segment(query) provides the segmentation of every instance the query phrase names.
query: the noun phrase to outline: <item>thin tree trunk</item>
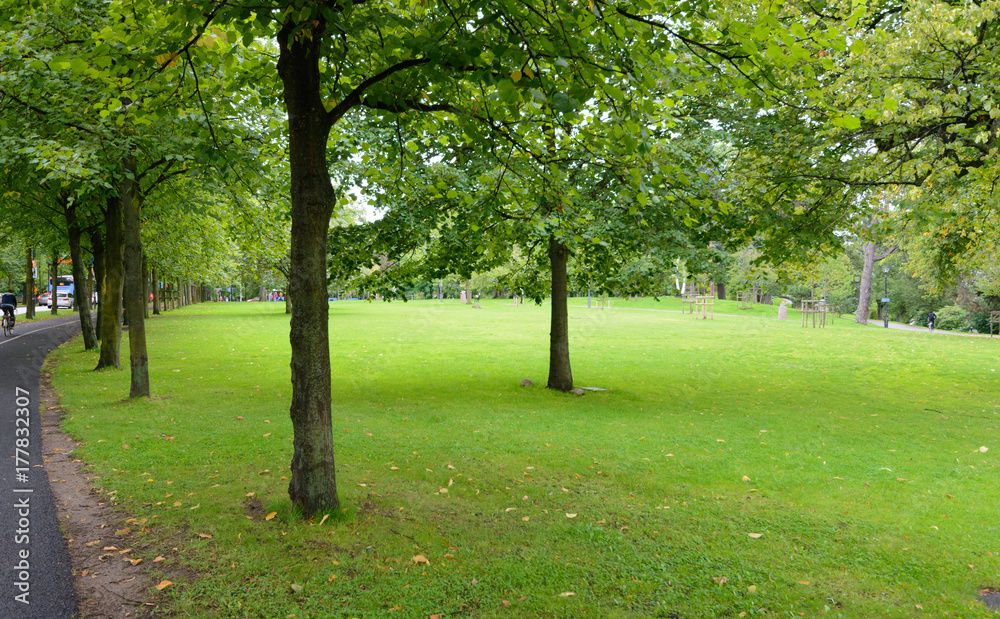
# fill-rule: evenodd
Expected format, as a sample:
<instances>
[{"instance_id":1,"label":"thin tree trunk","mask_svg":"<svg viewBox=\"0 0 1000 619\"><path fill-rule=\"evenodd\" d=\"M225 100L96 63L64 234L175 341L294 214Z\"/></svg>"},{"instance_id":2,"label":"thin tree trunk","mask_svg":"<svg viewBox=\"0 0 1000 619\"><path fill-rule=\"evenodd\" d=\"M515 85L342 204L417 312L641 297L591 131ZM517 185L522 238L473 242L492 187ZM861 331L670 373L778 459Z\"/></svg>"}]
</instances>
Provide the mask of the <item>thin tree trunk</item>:
<instances>
[{"instance_id":1,"label":"thin tree trunk","mask_svg":"<svg viewBox=\"0 0 1000 619\"><path fill-rule=\"evenodd\" d=\"M121 322L122 314L123 266L122 210L122 200L117 195L107 198L107 209L105 221L105 248L104 281L100 295L102 299L101 332L101 346L100 357L96 369L111 367L120 368Z\"/></svg>"},{"instance_id":2,"label":"thin tree trunk","mask_svg":"<svg viewBox=\"0 0 1000 619\"><path fill-rule=\"evenodd\" d=\"M866 241L863 245L863 253L864 259L860 283L858 305L856 309L855 318L856 323L863 325L868 324L870 303L871 297L871 283L872 275L875 259L875 243Z\"/></svg>"},{"instance_id":3,"label":"thin tree trunk","mask_svg":"<svg viewBox=\"0 0 1000 619\"><path fill-rule=\"evenodd\" d=\"M140 217L141 199L137 184L134 180L136 163L132 156L125 160L126 175L122 189L122 201L124 264L126 287L127 294L125 300L129 321L130 383L130 398L150 397L149 367L145 329L145 315L147 304L147 288L145 282L143 265L144 259L141 240L141 224Z\"/></svg>"},{"instance_id":4,"label":"thin tree trunk","mask_svg":"<svg viewBox=\"0 0 1000 619\"><path fill-rule=\"evenodd\" d=\"M149 312L150 292L151 288L149 283L150 273L147 257L143 254L141 263L142 267L143 295L143 314L145 319L148 320L150 316Z\"/></svg>"},{"instance_id":5,"label":"thin tree trunk","mask_svg":"<svg viewBox=\"0 0 1000 619\"><path fill-rule=\"evenodd\" d=\"M58 288L58 255L57 250L53 248L52 255L52 262L50 265L50 284L51 288L50 307L50 313L54 316L58 314L58 304L57 300Z\"/></svg>"},{"instance_id":6,"label":"thin tree trunk","mask_svg":"<svg viewBox=\"0 0 1000 619\"><path fill-rule=\"evenodd\" d=\"M68 236L73 276L75 284L74 289L75 304L79 315L85 350L94 350L98 348L98 343L92 319L91 304L86 264L84 264L81 239L83 234L76 215L76 203L63 205L64 213L67 223Z\"/></svg>"},{"instance_id":7,"label":"thin tree trunk","mask_svg":"<svg viewBox=\"0 0 1000 619\"><path fill-rule=\"evenodd\" d=\"M331 391L326 278L327 232L336 196L327 169L326 146L332 121L327 114L321 98L319 64L321 58L320 47L326 25L325 19L318 18L313 22L312 37L294 36L295 24L290 19L278 34L279 51L278 72L283 84L284 99L289 120L289 156L291 175L291 257L289 291L295 302L290 328L292 394L290 412L293 428L293 453L288 491L291 500L307 518L320 510L335 509L340 505L336 487L331 411Z\"/></svg>"},{"instance_id":8,"label":"thin tree trunk","mask_svg":"<svg viewBox=\"0 0 1000 619\"><path fill-rule=\"evenodd\" d=\"M106 298L104 290L105 264L106 255L105 250L104 238L98 229L90 233L91 243L94 259L94 266L95 288L97 292L97 312L95 326L95 335L98 340L102 340L102 319Z\"/></svg>"},{"instance_id":9,"label":"thin tree trunk","mask_svg":"<svg viewBox=\"0 0 1000 619\"><path fill-rule=\"evenodd\" d=\"M161 293L159 283L159 274L157 265L154 263L151 270L151 282L153 294L153 315L159 315L160 313Z\"/></svg>"},{"instance_id":10,"label":"thin tree trunk","mask_svg":"<svg viewBox=\"0 0 1000 619\"><path fill-rule=\"evenodd\" d=\"M573 389L573 383L569 352L568 317L568 298L567 273L568 249L554 237L550 237L548 253L550 260L552 279L552 289L549 373L547 387L565 392Z\"/></svg>"},{"instance_id":11,"label":"thin tree trunk","mask_svg":"<svg viewBox=\"0 0 1000 619\"><path fill-rule=\"evenodd\" d=\"M35 281L33 265L33 249L29 247L26 251L26 277L25 298L24 302L26 307L26 319L32 319L35 315Z\"/></svg>"}]
</instances>

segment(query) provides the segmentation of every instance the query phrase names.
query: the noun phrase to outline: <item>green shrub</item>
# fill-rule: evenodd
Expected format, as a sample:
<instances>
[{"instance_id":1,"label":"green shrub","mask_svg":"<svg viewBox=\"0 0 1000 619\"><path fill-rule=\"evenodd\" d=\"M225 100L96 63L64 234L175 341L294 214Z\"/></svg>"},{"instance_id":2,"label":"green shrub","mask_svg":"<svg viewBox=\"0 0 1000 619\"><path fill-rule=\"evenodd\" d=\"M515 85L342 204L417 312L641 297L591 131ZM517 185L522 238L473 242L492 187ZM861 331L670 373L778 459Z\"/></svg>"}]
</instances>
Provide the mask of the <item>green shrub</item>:
<instances>
[{"instance_id":1,"label":"green shrub","mask_svg":"<svg viewBox=\"0 0 1000 619\"><path fill-rule=\"evenodd\" d=\"M966 331L970 330L971 326L967 318L967 311L956 305L952 305L939 309L936 314L935 328L946 330L959 331Z\"/></svg>"}]
</instances>

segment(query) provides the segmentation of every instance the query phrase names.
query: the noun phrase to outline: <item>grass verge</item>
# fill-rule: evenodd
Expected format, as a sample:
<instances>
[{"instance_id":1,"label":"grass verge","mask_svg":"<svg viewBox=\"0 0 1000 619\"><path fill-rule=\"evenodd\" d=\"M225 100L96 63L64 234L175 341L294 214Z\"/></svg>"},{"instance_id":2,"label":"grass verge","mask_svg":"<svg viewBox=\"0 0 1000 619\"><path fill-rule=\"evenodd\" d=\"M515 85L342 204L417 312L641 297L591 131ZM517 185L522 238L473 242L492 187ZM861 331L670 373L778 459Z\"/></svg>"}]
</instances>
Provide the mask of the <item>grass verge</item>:
<instances>
[{"instance_id":1,"label":"grass verge","mask_svg":"<svg viewBox=\"0 0 1000 619\"><path fill-rule=\"evenodd\" d=\"M997 341L867 329L833 318L826 329L801 328L796 312L782 323L764 315L733 317L736 305L717 301L713 321L673 311L620 311L616 308L671 309L669 303L614 301L612 310L586 309L586 299L571 302L571 351L576 384L608 389L579 397L518 385L525 377L542 386L546 378L548 308L484 301L482 309L434 301L387 304L331 303L330 334L341 512L305 522L291 513L285 493L291 449L288 319L277 304L201 304L148 322L154 399L127 402L127 372L93 372L94 356L70 345L58 352L53 384L62 395L66 430L86 443L80 454L99 475L99 490L138 519L132 542L146 561L163 556L155 568L188 574L163 591L168 614L197 617L636 617L839 616L847 617L990 616L974 594L1000 585L997 466L999 413Z\"/></svg>"}]
</instances>

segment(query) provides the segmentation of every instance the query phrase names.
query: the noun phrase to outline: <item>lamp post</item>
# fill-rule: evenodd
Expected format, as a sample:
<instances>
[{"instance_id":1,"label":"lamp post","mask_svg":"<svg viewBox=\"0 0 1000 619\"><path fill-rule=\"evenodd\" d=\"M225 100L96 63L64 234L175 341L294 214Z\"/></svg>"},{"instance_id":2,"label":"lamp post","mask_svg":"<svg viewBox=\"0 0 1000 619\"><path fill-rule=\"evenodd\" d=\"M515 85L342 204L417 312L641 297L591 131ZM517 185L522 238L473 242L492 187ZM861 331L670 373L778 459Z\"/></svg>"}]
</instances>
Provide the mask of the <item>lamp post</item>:
<instances>
[{"instance_id":1,"label":"lamp post","mask_svg":"<svg viewBox=\"0 0 1000 619\"><path fill-rule=\"evenodd\" d=\"M890 268L888 264L884 264L882 268L884 273L884 292L883 305L884 327L888 329L889 316L888 311L888 307L889 299L887 289L887 276Z\"/></svg>"}]
</instances>

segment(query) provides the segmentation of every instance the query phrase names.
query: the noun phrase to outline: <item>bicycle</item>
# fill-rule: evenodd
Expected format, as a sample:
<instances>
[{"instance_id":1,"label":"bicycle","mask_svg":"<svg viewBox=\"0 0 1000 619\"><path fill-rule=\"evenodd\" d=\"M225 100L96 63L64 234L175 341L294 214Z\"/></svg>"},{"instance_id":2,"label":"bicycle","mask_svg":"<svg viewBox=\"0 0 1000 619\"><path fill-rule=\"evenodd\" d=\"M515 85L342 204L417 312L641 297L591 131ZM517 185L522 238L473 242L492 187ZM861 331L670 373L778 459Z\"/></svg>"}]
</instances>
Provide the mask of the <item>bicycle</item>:
<instances>
[{"instance_id":1,"label":"bicycle","mask_svg":"<svg viewBox=\"0 0 1000 619\"><path fill-rule=\"evenodd\" d=\"M9 337L12 333L13 329L13 321L9 316L5 314L2 319L2 326L3 332L5 337Z\"/></svg>"}]
</instances>

